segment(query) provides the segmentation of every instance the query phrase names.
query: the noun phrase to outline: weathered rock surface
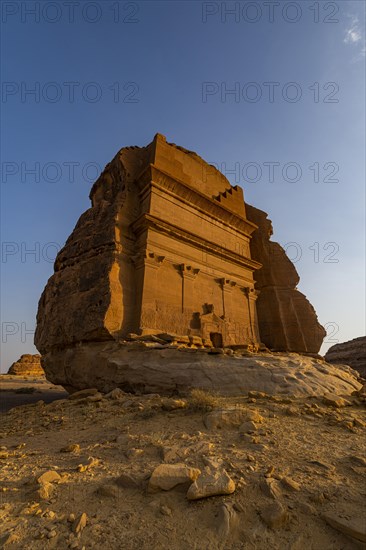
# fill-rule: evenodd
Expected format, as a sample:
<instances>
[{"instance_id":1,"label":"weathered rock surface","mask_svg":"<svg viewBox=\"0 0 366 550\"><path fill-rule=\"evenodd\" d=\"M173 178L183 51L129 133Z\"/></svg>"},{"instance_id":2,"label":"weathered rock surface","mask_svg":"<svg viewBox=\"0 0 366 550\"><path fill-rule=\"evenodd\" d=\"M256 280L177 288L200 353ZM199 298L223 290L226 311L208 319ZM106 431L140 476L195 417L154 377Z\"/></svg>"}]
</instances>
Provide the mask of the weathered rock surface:
<instances>
[{"instance_id":1,"label":"weathered rock surface","mask_svg":"<svg viewBox=\"0 0 366 550\"><path fill-rule=\"evenodd\" d=\"M312 395L322 396L327 393L349 395L362 387L357 378L357 373L349 367L330 365L320 360L296 354L254 354L250 357L242 356L211 355L194 349L195 353L186 353L177 349L148 349L142 350L130 349L129 344L106 343L83 344L52 354L52 359L47 364L47 375L49 380L56 384L62 384L67 389L72 391L92 387L106 393L118 387L125 391L166 394L179 393L185 396L193 387L218 392L222 395L242 395L254 390L265 392L270 395L282 393L295 396Z\"/></svg>"},{"instance_id":2,"label":"weathered rock surface","mask_svg":"<svg viewBox=\"0 0 366 550\"><path fill-rule=\"evenodd\" d=\"M359 372L363 378L366 378L366 335L343 343L337 344L329 348L325 356L326 361L333 364L339 364L348 365Z\"/></svg>"},{"instance_id":3,"label":"weathered rock surface","mask_svg":"<svg viewBox=\"0 0 366 550\"><path fill-rule=\"evenodd\" d=\"M247 204L247 215L249 220L258 226L252 237L250 246L252 258L262 264L261 268L254 272L255 288L260 292L256 303L261 341L270 349L278 351L291 351L317 353L326 334L325 329L319 324L314 308L302 293L296 289L299 282L299 276L295 267L287 256L283 248L277 243L270 240L273 231L271 222L267 217L267 213Z\"/></svg>"},{"instance_id":4,"label":"weathered rock surface","mask_svg":"<svg viewBox=\"0 0 366 550\"><path fill-rule=\"evenodd\" d=\"M284 506L279 502L277 501L267 506L261 513L261 516L266 525L272 529L277 529L283 527L287 523L288 519L288 513Z\"/></svg>"},{"instance_id":5,"label":"weathered rock surface","mask_svg":"<svg viewBox=\"0 0 366 550\"><path fill-rule=\"evenodd\" d=\"M80 218L65 245L56 258L54 275L50 278L39 302L35 343L44 357L42 364L51 380L58 367L58 378L65 387L81 387L79 377L83 378L93 367L78 362L88 344L107 342L117 343L133 334L152 341L135 341L136 349L148 346L154 348L165 345L167 334L172 348L181 343L193 346L214 348L217 354L224 354L223 348L236 347L252 350L261 349L261 341L273 349L317 353L325 332L317 321L314 310L304 296L295 289L298 279L297 272L278 244L269 242L268 221L264 212L248 206L248 215L241 187L232 186L222 174L194 153L167 142L164 136L157 134L152 143L145 147L128 147L121 149L94 184L90 194L92 205ZM103 366L97 376L111 378ZM60 354L65 354L65 365L60 365ZM259 305L256 309L257 291L261 291Z\"/></svg>"},{"instance_id":6,"label":"weathered rock surface","mask_svg":"<svg viewBox=\"0 0 366 550\"><path fill-rule=\"evenodd\" d=\"M333 513L328 513L323 515L323 519L330 525L337 530L348 536L349 536L361 542L366 543L366 522L364 517L348 519L348 518L338 516Z\"/></svg>"},{"instance_id":7,"label":"weathered rock surface","mask_svg":"<svg viewBox=\"0 0 366 550\"><path fill-rule=\"evenodd\" d=\"M9 375L24 376L32 376L37 377L44 376L45 373L41 365L41 356L38 354L23 354L18 361L14 362L9 369L8 372Z\"/></svg>"},{"instance_id":8,"label":"weathered rock surface","mask_svg":"<svg viewBox=\"0 0 366 550\"><path fill-rule=\"evenodd\" d=\"M192 484L189 488L187 494L187 500L196 500L218 495L228 495L233 493L236 487L234 482L224 469L217 469L215 470L207 468Z\"/></svg>"},{"instance_id":9,"label":"weathered rock surface","mask_svg":"<svg viewBox=\"0 0 366 550\"><path fill-rule=\"evenodd\" d=\"M205 426L209 429L237 428L246 421L253 421L260 422L264 421L263 417L254 411L239 407L236 408L214 411L207 414L204 419Z\"/></svg>"},{"instance_id":10,"label":"weathered rock surface","mask_svg":"<svg viewBox=\"0 0 366 550\"><path fill-rule=\"evenodd\" d=\"M185 463L179 464L160 464L153 472L149 481L149 491L152 492L159 490L163 490L168 491L179 485L190 483L197 479L201 472L200 469L188 467Z\"/></svg>"},{"instance_id":11,"label":"weathered rock surface","mask_svg":"<svg viewBox=\"0 0 366 550\"><path fill-rule=\"evenodd\" d=\"M328 393L324 395L323 399L324 403L330 406L336 407L338 408L350 405L350 402L349 402L341 397L338 396L333 394L328 394Z\"/></svg>"}]
</instances>

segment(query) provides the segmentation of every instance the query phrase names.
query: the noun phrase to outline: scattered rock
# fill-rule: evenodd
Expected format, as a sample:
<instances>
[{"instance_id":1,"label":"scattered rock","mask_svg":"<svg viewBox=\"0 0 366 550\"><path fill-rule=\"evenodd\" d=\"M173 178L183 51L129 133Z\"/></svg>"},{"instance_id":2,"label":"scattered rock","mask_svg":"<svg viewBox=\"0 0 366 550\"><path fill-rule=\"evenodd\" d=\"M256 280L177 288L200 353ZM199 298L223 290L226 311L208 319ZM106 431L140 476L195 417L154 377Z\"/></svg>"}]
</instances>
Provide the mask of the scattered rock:
<instances>
[{"instance_id":1,"label":"scattered rock","mask_svg":"<svg viewBox=\"0 0 366 550\"><path fill-rule=\"evenodd\" d=\"M260 423L264 422L264 418L259 413L256 409L247 409L246 412L246 419L247 421L251 421L255 423Z\"/></svg>"},{"instance_id":2,"label":"scattered rock","mask_svg":"<svg viewBox=\"0 0 366 550\"><path fill-rule=\"evenodd\" d=\"M315 466L319 467L324 470L326 470L332 472L335 470L335 466L331 464L327 463L323 461L317 460L313 460L309 461L309 463Z\"/></svg>"},{"instance_id":3,"label":"scattered rock","mask_svg":"<svg viewBox=\"0 0 366 550\"><path fill-rule=\"evenodd\" d=\"M61 479L59 474L55 471L53 470L49 470L40 475L37 479L38 484L51 483L55 481L59 481Z\"/></svg>"},{"instance_id":4,"label":"scattered rock","mask_svg":"<svg viewBox=\"0 0 366 550\"><path fill-rule=\"evenodd\" d=\"M88 518L86 513L84 512L77 518L75 520L72 526L72 528L73 532L77 535L82 532L85 527L87 524Z\"/></svg>"},{"instance_id":5,"label":"scattered rock","mask_svg":"<svg viewBox=\"0 0 366 550\"><path fill-rule=\"evenodd\" d=\"M293 406L290 406L286 408L285 413L288 416L297 416L301 413L300 412L297 408Z\"/></svg>"},{"instance_id":6,"label":"scattered rock","mask_svg":"<svg viewBox=\"0 0 366 550\"><path fill-rule=\"evenodd\" d=\"M211 442L205 441L199 441L199 442L189 445L186 450L187 450L189 454L198 455L207 455L211 453L214 449L215 448L215 444Z\"/></svg>"},{"instance_id":7,"label":"scattered rock","mask_svg":"<svg viewBox=\"0 0 366 550\"><path fill-rule=\"evenodd\" d=\"M327 498L324 492L320 491L318 491L310 496L311 501L315 503L316 504L323 504L326 500Z\"/></svg>"},{"instance_id":8,"label":"scattered rock","mask_svg":"<svg viewBox=\"0 0 366 550\"><path fill-rule=\"evenodd\" d=\"M179 459L181 460L189 454L189 449L187 448L182 448L177 445L176 445L172 447L163 447L162 452L163 458L165 462L170 462Z\"/></svg>"},{"instance_id":9,"label":"scattered rock","mask_svg":"<svg viewBox=\"0 0 366 550\"><path fill-rule=\"evenodd\" d=\"M60 449L60 452L67 453L79 453L80 451L80 445L78 444L70 444Z\"/></svg>"},{"instance_id":10,"label":"scattered rock","mask_svg":"<svg viewBox=\"0 0 366 550\"><path fill-rule=\"evenodd\" d=\"M131 439L128 433L122 433L116 437L116 443L119 445L127 446Z\"/></svg>"},{"instance_id":11,"label":"scattered rock","mask_svg":"<svg viewBox=\"0 0 366 550\"><path fill-rule=\"evenodd\" d=\"M86 389L80 390L73 393L69 396L69 400L76 400L81 399L98 394L99 393L98 389L94 388L88 388Z\"/></svg>"},{"instance_id":12,"label":"scattered rock","mask_svg":"<svg viewBox=\"0 0 366 550\"><path fill-rule=\"evenodd\" d=\"M252 421L247 421L240 425L239 430L240 433L250 433L248 434L254 433L257 429L257 425Z\"/></svg>"},{"instance_id":13,"label":"scattered rock","mask_svg":"<svg viewBox=\"0 0 366 550\"><path fill-rule=\"evenodd\" d=\"M38 497L42 500L49 500L51 497L54 488L52 484L48 482L43 482L39 487L37 491Z\"/></svg>"},{"instance_id":14,"label":"scattered rock","mask_svg":"<svg viewBox=\"0 0 366 550\"><path fill-rule=\"evenodd\" d=\"M362 542L366 542L366 526L365 519L360 517L359 519L355 518L349 519L344 518L331 513L327 513L322 516L325 521L331 526L337 530L348 536L352 537L357 540Z\"/></svg>"},{"instance_id":15,"label":"scattered rock","mask_svg":"<svg viewBox=\"0 0 366 550\"><path fill-rule=\"evenodd\" d=\"M353 421L354 426L364 428L362 427L366 427L366 423L364 421L357 417L355 417L354 416Z\"/></svg>"},{"instance_id":16,"label":"scattered rock","mask_svg":"<svg viewBox=\"0 0 366 550\"><path fill-rule=\"evenodd\" d=\"M132 449L128 449L125 453L125 455L128 459L132 460L144 454L144 450L139 448L130 448Z\"/></svg>"},{"instance_id":17,"label":"scattered rock","mask_svg":"<svg viewBox=\"0 0 366 550\"><path fill-rule=\"evenodd\" d=\"M298 510L303 513L311 515L317 515L317 510L315 507L308 503L304 502L299 502L298 505Z\"/></svg>"},{"instance_id":18,"label":"scattered rock","mask_svg":"<svg viewBox=\"0 0 366 550\"><path fill-rule=\"evenodd\" d=\"M91 457L89 457L88 460L82 463L81 463L77 466L77 470L80 472L84 472L99 464L99 460L95 458Z\"/></svg>"},{"instance_id":19,"label":"scattered rock","mask_svg":"<svg viewBox=\"0 0 366 550\"><path fill-rule=\"evenodd\" d=\"M282 497L282 493L278 481L272 478L266 478L260 483L260 487L263 493L267 496L275 499L279 499Z\"/></svg>"},{"instance_id":20,"label":"scattered rock","mask_svg":"<svg viewBox=\"0 0 366 550\"><path fill-rule=\"evenodd\" d=\"M251 398L259 399L262 398L266 398L267 396L268 395L264 392L256 391L249 391L248 393L248 397Z\"/></svg>"},{"instance_id":21,"label":"scattered rock","mask_svg":"<svg viewBox=\"0 0 366 550\"><path fill-rule=\"evenodd\" d=\"M206 428L212 430L212 429L233 428L238 427L246 421L263 422L264 418L256 411L254 410L236 407L231 409L216 410L206 414L204 421Z\"/></svg>"},{"instance_id":22,"label":"scattered rock","mask_svg":"<svg viewBox=\"0 0 366 550\"><path fill-rule=\"evenodd\" d=\"M123 399L126 395L126 393L122 390L120 388L116 388L114 389L105 395L106 398L109 398L115 400L119 400Z\"/></svg>"},{"instance_id":23,"label":"scattered rock","mask_svg":"<svg viewBox=\"0 0 366 550\"><path fill-rule=\"evenodd\" d=\"M364 457L356 455L350 455L350 460L351 460L357 464L357 465L366 467L366 460Z\"/></svg>"},{"instance_id":24,"label":"scattered rock","mask_svg":"<svg viewBox=\"0 0 366 550\"><path fill-rule=\"evenodd\" d=\"M168 411L172 411L178 409L182 409L187 407L187 403L185 400L181 399L163 399L162 402L162 409Z\"/></svg>"},{"instance_id":25,"label":"scattered rock","mask_svg":"<svg viewBox=\"0 0 366 550\"><path fill-rule=\"evenodd\" d=\"M160 510L161 514L167 516L171 516L172 514L172 509L165 505L162 505L160 508Z\"/></svg>"},{"instance_id":26,"label":"scattered rock","mask_svg":"<svg viewBox=\"0 0 366 550\"><path fill-rule=\"evenodd\" d=\"M347 400L337 395L329 393L328 393L323 396L323 403L329 406L334 406L332 407L340 408L351 405L350 401Z\"/></svg>"},{"instance_id":27,"label":"scattered rock","mask_svg":"<svg viewBox=\"0 0 366 550\"><path fill-rule=\"evenodd\" d=\"M19 542L20 538L16 533L7 533L4 538L4 539L0 541L2 544L2 548L4 548Z\"/></svg>"},{"instance_id":28,"label":"scattered rock","mask_svg":"<svg viewBox=\"0 0 366 550\"><path fill-rule=\"evenodd\" d=\"M281 483L285 489L291 490L294 491L298 491L301 489L301 485L295 481L291 478L287 477L285 477L281 479Z\"/></svg>"},{"instance_id":29,"label":"scattered rock","mask_svg":"<svg viewBox=\"0 0 366 550\"><path fill-rule=\"evenodd\" d=\"M289 514L285 508L280 502L276 501L268 506L261 512L261 516L266 525L272 529L277 529L285 526L289 518Z\"/></svg>"},{"instance_id":30,"label":"scattered rock","mask_svg":"<svg viewBox=\"0 0 366 550\"><path fill-rule=\"evenodd\" d=\"M109 484L105 484L101 486L97 489L97 493L99 496L115 498L118 497L118 489L115 485Z\"/></svg>"},{"instance_id":31,"label":"scattered rock","mask_svg":"<svg viewBox=\"0 0 366 550\"><path fill-rule=\"evenodd\" d=\"M140 482L135 479L131 474L126 473L122 473L116 480L115 483L120 487L132 489L136 489L140 487Z\"/></svg>"},{"instance_id":32,"label":"scattered rock","mask_svg":"<svg viewBox=\"0 0 366 550\"><path fill-rule=\"evenodd\" d=\"M161 490L169 491L178 485L189 483L197 479L201 472L199 469L189 467L182 463L177 464L160 464L153 472L150 478L148 488L150 492Z\"/></svg>"},{"instance_id":33,"label":"scattered rock","mask_svg":"<svg viewBox=\"0 0 366 550\"><path fill-rule=\"evenodd\" d=\"M231 504L225 503L220 507L217 519L217 528L220 539L226 538L230 535L232 535L238 525L239 521L238 515L234 508Z\"/></svg>"},{"instance_id":34,"label":"scattered rock","mask_svg":"<svg viewBox=\"0 0 366 550\"><path fill-rule=\"evenodd\" d=\"M195 500L217 495L225 495L232 494L235 490L235 483L224 469L213 470L208 467L192 484L188 490L187 495L188 500Z\"/></svg>"},{"instance_id":35,"label":"scattered rock","mask_svg":"<svg viewBox=\"0 0 366 550\"><path fill-rule=\"evenodd\" d=\"M87 402L98 402L102 400L103 398L103 397L102 393L98 392L96 394L90 395L85 398Z\"/></svg>"},{"instance_id":36,"label":"scattered rock","mask_svg":"<svg viewBox=\"0 0 366 550\"><path fill-rule=\"evenodd\" d=\"M268 467L265 473L265 477L268 478L272 478L273 475L275 470L274 466L273 465L269 467Z\"/></svg>"}]
</instances>

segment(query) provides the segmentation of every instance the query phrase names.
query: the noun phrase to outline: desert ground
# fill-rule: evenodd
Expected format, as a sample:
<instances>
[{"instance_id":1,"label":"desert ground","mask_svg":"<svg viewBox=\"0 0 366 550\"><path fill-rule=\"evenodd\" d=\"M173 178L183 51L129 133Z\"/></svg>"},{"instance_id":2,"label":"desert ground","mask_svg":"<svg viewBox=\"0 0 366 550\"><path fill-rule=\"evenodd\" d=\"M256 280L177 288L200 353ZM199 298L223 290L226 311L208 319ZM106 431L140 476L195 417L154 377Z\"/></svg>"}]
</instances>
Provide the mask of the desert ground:
<instances>
[{"instance_id":1,"label":"desert ground","mask_svg":"<svg viewBox=\"0 0 366 550\"><path fill-rule=\"evenodd\" d=\"M56 399L62 399L68 395L61 386L57 386L47 381L45 377L36 378L32 376L19 377L21 376L5 375L0 375L0 413L4 413L15 406L35 403L40 400L48 403Z\"/></svg>"},{"instance_id":2,"label":"desert ground","mask_svg":"<svg viewBox=\"0 0 366 550\"><path fill-rule=\"evenodd\" d=\"M0 414L1 520L0 542L3 548L20 549L181 549L210 550L214 549L349 550L366 548L366 419L365 398L362 392L332 401L319 397L295 398L254 392L235 398L225 398L198 390L185 397L163 397L158 394L132 395L117 389L105 396L93 389L69 396L59 387L53 388L45 379L18 381L19 387L34 387L40 392L14 394L21 405ZM3 411L14 404L9 391L1 391ZM4 384L2 376L2 390L10 388L11 380Z\"/></svg>"}]
</instances>

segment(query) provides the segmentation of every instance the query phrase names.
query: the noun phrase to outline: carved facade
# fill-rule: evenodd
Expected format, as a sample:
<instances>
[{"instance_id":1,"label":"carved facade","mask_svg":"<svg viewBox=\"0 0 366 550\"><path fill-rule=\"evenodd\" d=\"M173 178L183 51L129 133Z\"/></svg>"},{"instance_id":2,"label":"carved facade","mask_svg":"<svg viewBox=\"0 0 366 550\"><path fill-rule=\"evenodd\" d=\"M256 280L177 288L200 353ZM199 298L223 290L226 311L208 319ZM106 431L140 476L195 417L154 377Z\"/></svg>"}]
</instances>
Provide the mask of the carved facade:
<instances>
[{"instance_id":1,"label":"carved facade","mask_svg":"<svg viewBox=\"0 0 366 550\"><path fill-rule=\"evenodd\" d=\"M131 333L143 335L165 333L176 334L184 340L216 347L235 346L257 347L261 340L270 348L303 352L318 352L324 332L311 305L295 288L299 278L283 253L276 264L268 252L282 248L276 243L269 243L266 213L245 205L241 187L232 187L224 176L195 153L166 142L166 138L158 133L151 144L145 147L125 147L110 161L90 192L92 206L80 218L74 230L56 259L54 275L50 278L39 302L35 343L43 356L46 370L61 371L77 364L80 347L100 342L117 342Z\"/></svg>"},{"instance_id":2,"label":"carved facade","mask_svg":"<svg viewBox=\"0 0 366 550\"><path fill-rule=\"evenodd\" d=\"M250 258L250 237L256 226L246 220L242 189L233 188L220 172L210 168L197 156L167 143L164 137L158 134L151 145L139 172L131 182L126 184L124 196L117 213L117 233L118 251L115 258L119 276L111 303L119 302L121 306L113 317L114 323L109 329L113 337L124 337L127 333L150 334L166 332L203 338L207 344L225 345L258 344L259 339L256 311L253 272L261 266ZM107 172L96 183L91 193L93 206L98 207L108 193Z\"/></svg>"}]
</instances>

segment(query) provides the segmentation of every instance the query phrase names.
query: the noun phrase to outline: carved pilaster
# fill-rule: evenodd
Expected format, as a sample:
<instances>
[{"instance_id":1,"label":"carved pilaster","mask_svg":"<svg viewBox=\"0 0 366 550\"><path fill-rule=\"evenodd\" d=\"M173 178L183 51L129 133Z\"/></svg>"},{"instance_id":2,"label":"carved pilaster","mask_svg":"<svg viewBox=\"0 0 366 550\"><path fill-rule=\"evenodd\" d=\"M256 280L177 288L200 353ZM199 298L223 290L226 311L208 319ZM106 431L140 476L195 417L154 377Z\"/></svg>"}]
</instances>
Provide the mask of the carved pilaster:
<instances>
[{"instance_id":1,"label":"carved pilaster","mask_svg":"<svg viewBox=\"0 0 366 550\"><path fill-rule=\"evenodd\" d=\"M220 283L222 290L222 299L223 315L224 319L228 314L230 317L231 303L231 294L233 289L236 285L236 282L226 278L222 278L221 280L220 278Z\"/></svg>"},{"instance_id":2,"label":"carved pilaster","mask_svg":"<svg viewBox=\"0 0 366 550\"><path fill-rule=\"evenodd\" d=\"M190 265L185 264L181 264L178 266L182 277L182 298L181 305L183 313L185 307L189 307L190 303L194 303L192 299L194 290L193 282L197 276L200 271L200 268L195 268Z\"/></svg>"},{"instance_id":3,"label":"carved pilaster","mask_svg":"<svg viewBox=\"0 0 366 550\"><path fill-rule=\"evenodd\" d=\"M250 333L254 344L258 341L258 334L257 319L255 302L259 294L259 291L255 290L254 287L242 287L241 289L246 297L248 310L250 329Z\"/></svg>"}]
</instances>

